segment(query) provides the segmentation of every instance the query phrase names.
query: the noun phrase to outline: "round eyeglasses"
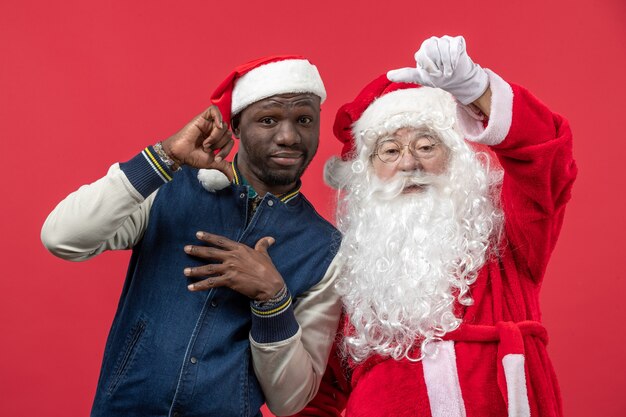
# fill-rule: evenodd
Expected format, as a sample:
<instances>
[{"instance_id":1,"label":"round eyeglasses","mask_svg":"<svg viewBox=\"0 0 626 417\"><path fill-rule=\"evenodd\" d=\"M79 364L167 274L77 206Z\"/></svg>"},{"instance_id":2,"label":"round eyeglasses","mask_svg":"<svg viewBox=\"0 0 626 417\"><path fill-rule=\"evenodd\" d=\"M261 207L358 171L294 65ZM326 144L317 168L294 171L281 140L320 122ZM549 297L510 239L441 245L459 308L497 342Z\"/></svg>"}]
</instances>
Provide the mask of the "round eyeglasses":
<instances>
[{"instance_id":1,"label":"round eyeglasses","mask_svg":"<svg viewBox=\"0 0 626 417\"><path fill-rule=\"evenodd\" d=\"M381 141L377 146L374 154L384 163L392 163L398 161L404 154L405 149L408 148L409 152L415 159L422 160L430 159L436 155L436 148L439 143L431 138L423 137L418 139L410 141L410 143L406 145L395 139L389 139Z\"/></svg>"}]
</instances>

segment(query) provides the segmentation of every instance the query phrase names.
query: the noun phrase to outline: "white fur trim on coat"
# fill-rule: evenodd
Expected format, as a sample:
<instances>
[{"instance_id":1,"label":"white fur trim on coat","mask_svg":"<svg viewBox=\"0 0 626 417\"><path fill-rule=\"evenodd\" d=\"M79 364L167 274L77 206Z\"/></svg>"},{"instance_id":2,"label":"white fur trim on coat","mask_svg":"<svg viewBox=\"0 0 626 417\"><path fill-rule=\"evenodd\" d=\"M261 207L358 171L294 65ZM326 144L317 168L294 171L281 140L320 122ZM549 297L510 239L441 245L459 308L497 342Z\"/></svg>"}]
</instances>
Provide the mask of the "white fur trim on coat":
<instances>
[{"instance_id":1,"label":"white fur trim on coat","mask_svg":"<svg viewBox=\"0 0 626 417\"><path fill-rule=\"evenodd\" d=\"M456 364L456 358L454 345L454 341L444 341L440 342L436 342L437 352L434 357L425 356L422 362L425 382L429 399L432 417L466 417L466 412L460 386Z\"/></svg>"},{"instance_id":2,"label":"white fur trim on coat","mask_svg":"<svg viewBox=\"0 0 626 417\"><path fill-rule=\"evenodd\" d=\"M322 103L326 98L326 93L323 82L316 67L307 60L299 59L293 59L273 62L255 68L238 79L233 89L232 97L231 114L235 115L250 105L258 101L278 94L299 93L312 93L320 97Z\"/></svg>"},{"instance_id":3,"label":"white fur trim on coat","mask_svg":"<svg viewBox=\"0 0 626 417\"><path fill-rule=\"evenodd\" d=\"M487 127L483 127L484 116L472 110L471 106L465 106L459 103L457 113L459 126L467 140L491 146L499 144L504 140L510 129L512 121L513 93L511 86L505 81L491 70L486 69L489 79L490 87L492 92L491 109L489 120Z\"/></svg>"},{"instance_id":4,"label":"white fur trim on coat","mask_svg":"<svg viewBox=\"0 0 626 417\"><path fill-rule=\"evenodd\" d=\"M525 371L524 362L524 355L520 354L507 354L502 359L507 388L508 406L508 417L530 417L530 406L527 392Z\"/></svg>"}]
</instances>

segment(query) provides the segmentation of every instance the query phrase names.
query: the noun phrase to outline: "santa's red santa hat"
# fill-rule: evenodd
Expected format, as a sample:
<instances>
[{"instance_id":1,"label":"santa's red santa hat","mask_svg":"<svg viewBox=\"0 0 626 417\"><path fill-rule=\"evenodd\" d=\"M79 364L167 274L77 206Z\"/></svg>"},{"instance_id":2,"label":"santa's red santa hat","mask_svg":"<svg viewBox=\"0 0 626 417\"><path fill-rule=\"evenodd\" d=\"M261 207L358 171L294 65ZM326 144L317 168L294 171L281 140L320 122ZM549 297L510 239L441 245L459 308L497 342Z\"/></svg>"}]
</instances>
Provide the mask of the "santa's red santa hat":
<instances>
[{"instance_id":1,"label":"santa's red santa hat","mask_svg":"<svg viewBox=\"0 0 626 417\"><path fill-rule=\"evenodd\" d=\"M220 109L224 121L230 123L231 119L247 107L256 102L275 95L294 93L311 93L317 95L323 102L326 98L325 88L317 68L302 56L294 55L275 55L257 59L236 67L216 89L211 96L211 102Z\"/></svg>"},{"instance_id":2,"label":"santa's red santa hat","mask_svg":"<svg viewBox=\"0 0 626 417\"><path fill-rule=\"evenodd\" d=\"M390 81L384 73L365 86L353 101L343 105L337 112L333 129L335 136L344 144L341 154L343 160L352 159L365 132L374 130L377 134L392 133L391 129L396 129L402 127L410 127L415 124L421 124L436 121L441 118L454 119L456 110L454 100L450 94L440 89L425 87L412 83L397 83ZM402 115L407 116L403 126L389 122L393 117Z\"/></svg>"},{"instance_id":3,"label":"santa's red santa hat","mask_svg":"<svg viewBox=\"0 0 626 417\"><path fill-rule=\"evenodd\" d=\"M456 105L452 96L443 90L410 83L397 83L390 81L384 73L365 86L352 102L343 105L337 112L333 129L335 136L342 142L341 161L333 157L326 163L325 176L326 181L331 187L340 188L349 165L355 160L360 159L364 162L369 157L378 138L404 127L420 127L427 126L436 130L452 129L456 119Z\"/></svg>"}]
</instances>

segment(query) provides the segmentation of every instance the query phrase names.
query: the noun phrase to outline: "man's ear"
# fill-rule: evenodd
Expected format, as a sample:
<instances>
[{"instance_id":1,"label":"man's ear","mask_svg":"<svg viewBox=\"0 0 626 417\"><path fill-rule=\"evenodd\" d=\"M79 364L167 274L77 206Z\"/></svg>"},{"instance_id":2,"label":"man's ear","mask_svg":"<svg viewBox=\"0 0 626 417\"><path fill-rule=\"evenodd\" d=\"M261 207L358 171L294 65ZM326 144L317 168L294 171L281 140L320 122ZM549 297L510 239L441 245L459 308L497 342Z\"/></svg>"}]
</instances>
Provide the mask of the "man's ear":
<instances>
[{"instance_id":1,"label":"man's ear","mask_svg":"<svg viewBox=\"0 0 626 417\"><path fill-rule=\"evenodd\" d=\"M233 136L234 136L238 139L240 139L240 131L239 126L240 118L241 117L237 116L231 119L231 131L233 132Z\"/></svg>"}]
</instances>

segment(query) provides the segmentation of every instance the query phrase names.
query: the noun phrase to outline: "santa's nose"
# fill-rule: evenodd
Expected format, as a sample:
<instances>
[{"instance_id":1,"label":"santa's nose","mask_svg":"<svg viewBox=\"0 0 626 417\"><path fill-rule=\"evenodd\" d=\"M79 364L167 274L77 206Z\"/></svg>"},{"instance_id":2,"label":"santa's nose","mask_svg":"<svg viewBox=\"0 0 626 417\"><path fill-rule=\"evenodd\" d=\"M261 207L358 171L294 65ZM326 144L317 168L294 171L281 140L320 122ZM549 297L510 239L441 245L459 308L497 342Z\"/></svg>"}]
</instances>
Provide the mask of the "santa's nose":
<instances>
[{"instance_id":1,"label":"santa's nose","mask_svg":"<svg viewBox=\"0 0 626 417\"><path fill-rule=\"evenodd\" d=\"M398 163L398 169L402 171L408 172L415 171L421 168L421 164L418 159L415 158L410 152L406 151L402 155Z\"/></svg>"}]
</instances>

